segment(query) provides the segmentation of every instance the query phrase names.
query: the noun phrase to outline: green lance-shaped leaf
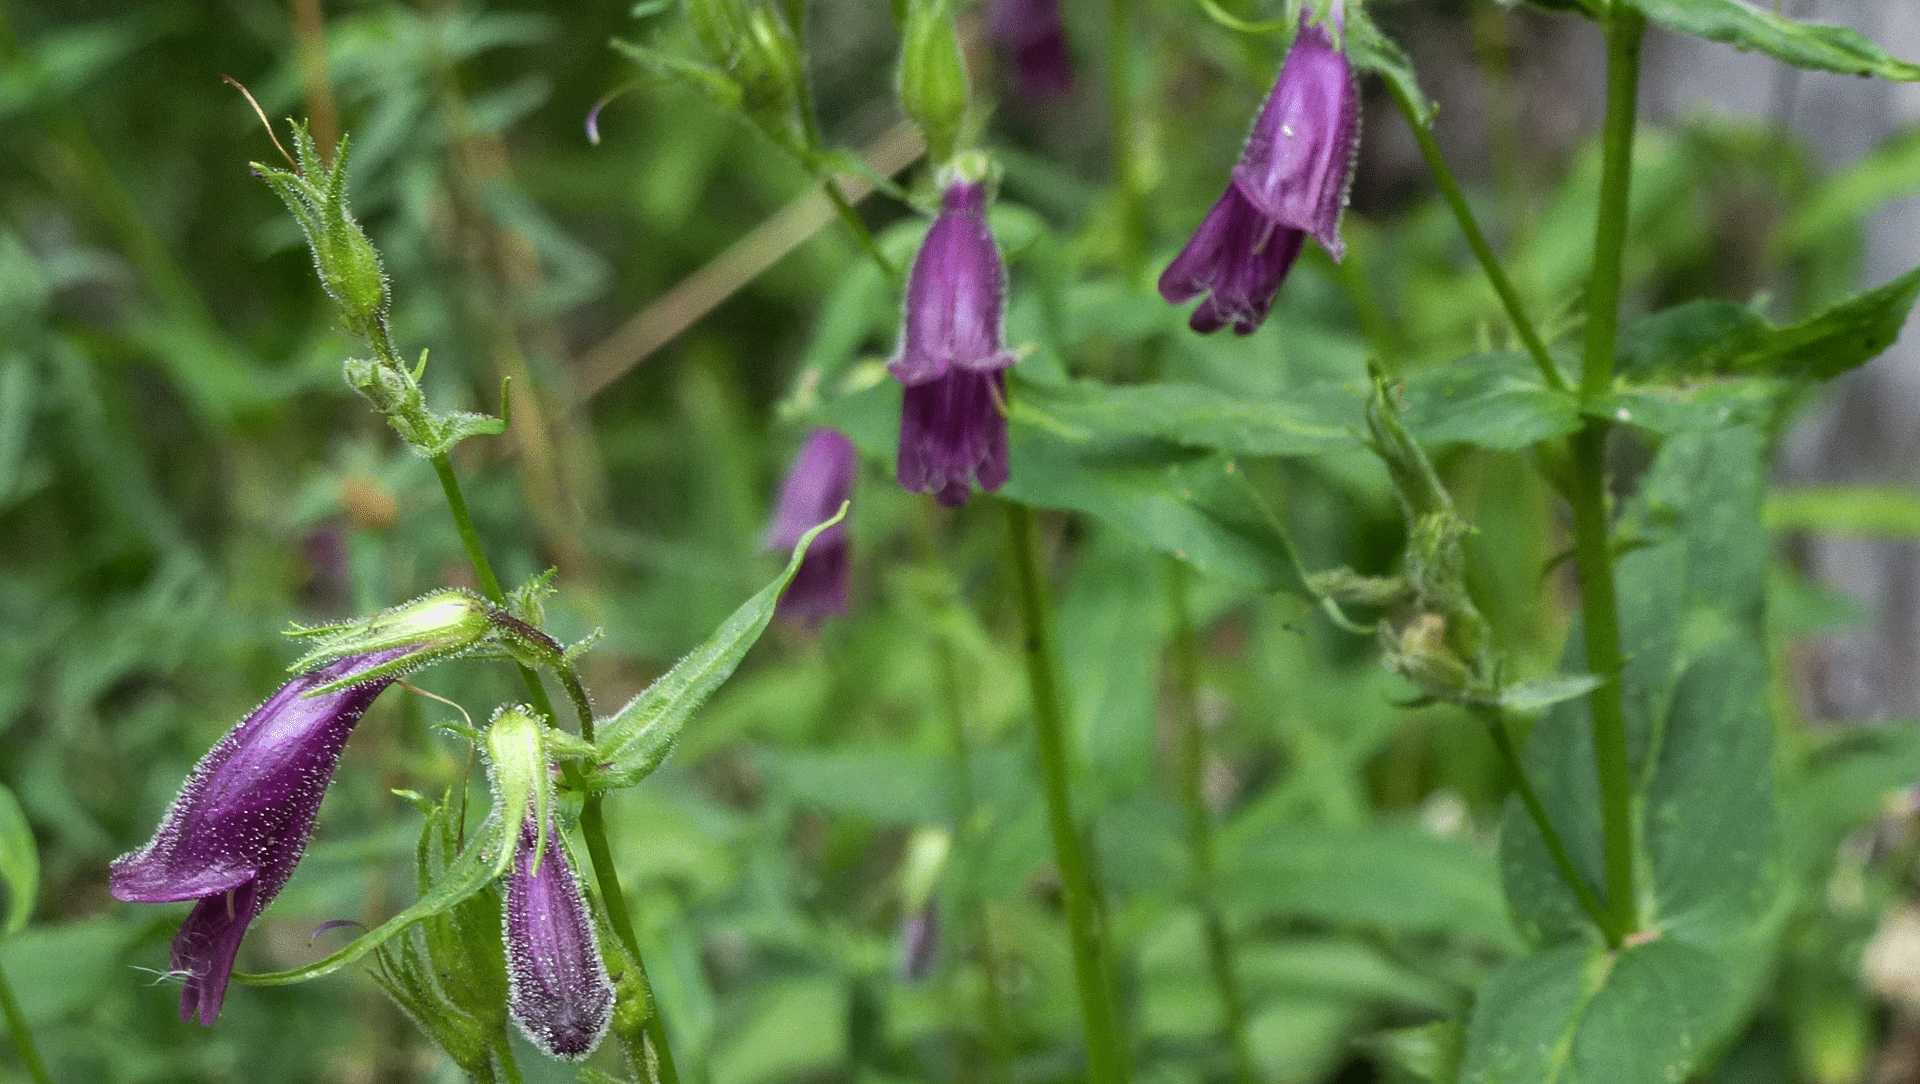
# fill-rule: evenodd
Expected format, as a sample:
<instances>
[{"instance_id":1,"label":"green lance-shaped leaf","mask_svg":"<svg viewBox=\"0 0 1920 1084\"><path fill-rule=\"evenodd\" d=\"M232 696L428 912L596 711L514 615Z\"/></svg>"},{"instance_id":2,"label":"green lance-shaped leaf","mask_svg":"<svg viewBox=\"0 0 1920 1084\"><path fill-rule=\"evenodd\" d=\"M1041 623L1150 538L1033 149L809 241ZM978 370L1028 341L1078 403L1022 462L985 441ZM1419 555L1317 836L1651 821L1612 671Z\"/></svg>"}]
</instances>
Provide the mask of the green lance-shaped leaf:
<instances>
[{"instance_id":1,"label":"green lance-shaped leaf","mask_svg":"<svg viewBox=\"0 0 1920 1084\"><path fill-rule=\"evenodd\" d=\"M414 925L445 912L486 888L494 879L499 852L508 845L502 838L499 820L490 816L440 878L417 902L331 955L303 967L262 974L234 974L233 979L244 983L268 986L296 984L327 975L359 960Z\"/></svg>"},{"instance_id":2,"label":"green lance-shaped leaf","mask_svg":"<svg viewBox=\"0 0 1920 1084\"><path fill-rule=\"evenodd\" d=\"M1860 33L1848 28L1796 21L1742 0L1614 0L1626 3L1671 30L1728 44L1744 50L1759 50L1796 67L1883 78L1903 82L1920 81L1920 66L1897 59Z\"/></svg>"},{"instance_id":3,"label":"green lance-shaped leaf","mask_svg":"<svg viewBox=\"0 0 1920 1084\"><path fill-rule=\"evenodd\" d=\"M596 756L602 767L589 781L594 788L607 789L631 785L655 770L667 755L686 721L733 672L770 622L778 599L797 571L809 547L818 534L846 516L845 504L834 517L809 530L800 540L783 572L730 616L710 638L599 726Z\"/></svg>"},{"instance_id":4,"label":"green lance-shaped leaf","mask_svg":"<svg viewBox=\"0 0 1920 1084\"><path fill-rule=\"evenodd\" d=\"M37 848L31 828L19 803L10 789L0 784L0 882L4 882L7 898L4 921L0 928L6 935L13 935L26 925L34 908L39 882L39 862Z\"/></svg>"}]
</instances>

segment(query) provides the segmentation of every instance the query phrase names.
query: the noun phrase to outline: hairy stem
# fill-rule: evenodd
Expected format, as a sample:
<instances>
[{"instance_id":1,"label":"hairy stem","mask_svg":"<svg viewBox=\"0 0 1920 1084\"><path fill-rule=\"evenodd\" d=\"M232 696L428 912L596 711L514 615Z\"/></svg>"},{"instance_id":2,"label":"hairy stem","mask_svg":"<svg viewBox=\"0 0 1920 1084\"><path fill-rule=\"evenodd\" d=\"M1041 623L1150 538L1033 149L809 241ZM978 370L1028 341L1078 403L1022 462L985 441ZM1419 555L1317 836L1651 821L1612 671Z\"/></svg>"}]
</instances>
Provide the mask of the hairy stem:
<instances>
[{"instance_id":1,"label":"hairy stem","mask_svg":"<svg viewBox=\"0 0 1920 1084\"><path fill-rule=\"evenodd\" d=\"M1091 1084L1126 1084L1129 1074L1110 983L1109 947L1100 904L1073 810L1064 712L1061 700L1050 604L1037 561L1032 513L1023 505L1007 501L1009 539L1025 632L1023 645L1055 857L1060 878L1088 1050L1088 1073Z\"/></svg>"},{"instance_id":2,"label":"hairy stem","mask_svg":"<svg viewBox=\"0 0 1920 1084\"><path fill-rule=\"evenodd\" d=\"M1193 898L1202 921L1208 959L1239 1084L1254 1084L1258 1079L1247 1034L1244 1000L1233 965L1231 946L1216 892L1213 816L1205 797L1206 734L1199 710L1199 649L1189 601L1189 575L1186 564L1168 557L1165 561L1173 637L1169 659L1171 706L1179 733L1181 798L1187 814Z\"/></svg>"},{"instance_id":3,"label":"hairy stem","mask_svg":"<svg viewBox=\"0 0 1920 1084\"><path fill-rule=\"evenodd\" d=\"M0 1010L4 1010L8 1030L13 1044L34 1084L51 1084L51 1080L4 971L0 969Z\"/></svg>"},{"instance_id":4,"label":"hairy stem","mask_svg":"<svg viewBox=\"0 0 1920 1084\"><path fill-rule=\"evenodd\" d=\"M1429 127L1421 122L1413 103L1398 85L1389 80L1387 84L1420 149L1429 168L1516 331L1549 387L1569 391L1567 383L1554 363L1544 341L1528 315L1520 298L1472 212Z\"/></svg>"},{"instance_id":5,"label":"hairy stem","mask_svg":"<svg viewBox=\"0 0 1920 1084\"><path fill-rule=\"evenodd\" d=\"M581 832L588 849L597 887L608 915L609 923L635 967L639 984L648 1002L650 1012L643 1026L645 1037L657 1059L660 1084L677 1084L678 1076L657 998L654 994L640 951L630 912L617 875L606 833L601 792L592 791L584 798L580 820ZM576 711L582 739L591 743L595 735L594 713L589 696L574 667L569 665L557 668L560 681Z\"/></svg>"},{"instance_id":6,"label":"hairy stem","mask_svg":"<svg viewBox=\"0 0 1920 1084\"><path fill-rule=\"evenodd\" d=\"M1603 823L1609 943L1617 945L1638 927L1633 813L1625 718L1620 679L1623 664L1619 614L1606 505L1606 445L1609 423L1590 414L1583 429L1573 436L1570 490L1575 532L1575 560L1581 583L1588 667L1604 681L1591 695L1592 730ZM1611 390L1622 280L1622 259L1627 226L1643 16L1623 4L1615 4L1607 19L1608 73L1602 175L1587 312L1586 347L1580 389L1581 401L1588 405Z\"/></svg>"},{"instance_id":7,"label":"hairy stem","mask_svg":"<svg viewBox=\"0 0 1920 1084\"><path fill-rule=\"evenodd\" d=\"M1561 878L1574 893L1583 909L1596 927L1606 931L1612 924L1604 903L1572 860L1562 838L1553 824L1541 798L1526 774L1501 709L1491 705L1477 709L1511 778L1513 786L1530 818L1539 832Z\"/></svg>"},{"instance_id":8,"label":"hairy stem","mask_svg":"<svg viewBox=\"0 0 1920 1084\"><path fill-rule=\"evenodd\" d=\"M595 879L612 928L640 972L638 977L652 1009L645 1030L658 1060L661 1084L679 1084L657 1000L653 996L608 844L600 794L592 792L584 800L579 827L587 847ZM458 480L446 453L431 458L466 552L484 594L493 604L505 606L505 595L475 529ZM594 727L592 706L573 668L560 667L560 678L579 715L582 739L593 741ZM559 724L551 700L534 669L518 664L532 704L552 726ZM578 770L568 766L568 782L578 784Z\"/></svg>"}]
</instances>

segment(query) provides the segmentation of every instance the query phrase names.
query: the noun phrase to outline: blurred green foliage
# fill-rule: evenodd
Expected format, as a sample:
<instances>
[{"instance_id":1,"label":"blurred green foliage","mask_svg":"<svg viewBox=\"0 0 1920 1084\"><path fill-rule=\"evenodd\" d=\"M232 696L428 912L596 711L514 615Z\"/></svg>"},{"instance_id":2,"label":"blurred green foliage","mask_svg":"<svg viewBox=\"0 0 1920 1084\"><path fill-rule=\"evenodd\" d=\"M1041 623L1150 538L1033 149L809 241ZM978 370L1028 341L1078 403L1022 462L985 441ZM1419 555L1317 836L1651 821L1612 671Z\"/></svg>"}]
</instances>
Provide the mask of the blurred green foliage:
<instances>
[{"instance_id":1,"label":"blurred green foliage","mask_svg":"<svg viewBox=\"0 0 1920 1084\"><path fill-rule=\"evenodd\" d=\"M190 766L297 654L280 629L372 611L470 577L429 467L398 446L337 375L356 344L336 327L296 228L245 165L275 152L225 73L250 87L269 117L308 116L323 144L351 129L354 209L386 260L400 351L432 350L427 390L438 405L497 411L502 377L514 379L513 430L460 451L480 531L510 584L557 565L548 626L564 641L606 627L586 673L608 708L659 676L774 574L762 543L771 490L805 423L830 418L870 453L853 505L854 612L815 634L779 627L688 727L663 771L608 804L616 855L681 1064L699 1082L967 1080L1072 1080L1080 1043L994 500L950 515L896 489L887 464L898 291L831 222L586 402L575 396L581 359L618 345L614 331L813 185L806 168L696 93L653 77L611 102L589 146L583 117L636 70L605 42L681 33L672 10L521 3L79 2L0 5L0 783L1 868L11 921L0 960L60 1081L448 1080L457 1074L364 974L233 993L216 1029L182 1026L160 968L176 916L111 901L105 863L143 840ZM1143 1081L1214 1081L1228 1070L1169 756L1167 551L1194 565L1208 795L1219 813L1219 894L1246 999L1254 1065L1267 1082L1451 1080L1473 991L1488 1000L1560 991L1591 962L1573 950L1525 957L1494 850L1508 788L1481 723L1380 669L1373 640L1338 628L1296 592L1301 569L1391 573L1406 537L1385 470L1355 439L1369 356L1405 379L1408 416L1469 523L1467 579L1508 667L1525 677L1555 672L1572 615L1553 491L1519 449L1579 423L1515 365L1505 319L1437 195L1362 185L1346 264L1303 258L1265 329L1243 340L1199 339L1128 270L1128 210L1109 168L1103 79L1127 78L1144 117L1145 238L1157 269L1215 196L1280 54L1175 0L1142 0L1139 51L1103 71L1104 6L1067 4L1083 87L1057 105L998 100L985 139L1006 170L994 226L1011 265L1008 341L1029 348L1016 385L1014 498L1079 512L1045 519L1075 746ZM1781 893L1767 898L1767 944L1751 947L1718 1081L1842 1082L1866 1072L1882 1008L1856 977L1861 946L1905 893L1914 853L1860 836L1886 792L1920 777L1920 748L1908 730L1832 731L1800 720L1789 677L1742 688L1774 725ZM1783 132L1706 120L1641 133L1627 261L1637 317L1703 296L1756 305L1727 318L1761 338L1852 295L1859 216L1920 183L1911 136L1836 177L1820 177ZM462 720L443 701L390 693L358 728L306 863L242 950L243 970L292 968L330 952L328 919L378 924L413 900L419 812L393 790L483 794L478 764L432 723ZM1473 175L1471 198L1544 330L1566 339L1586 277L1599 163L1596 149ZM815 0L805 50L826 142L857 149L893 124L894 22L885 4ZM900 975L909 840L947 831L939 963L924 982ZM1910 497L1851 491L1780 495L1767 506L1778 527L1914 534ZM1847 614L1749 536L1740 557L1772 574L1773 625L1743 675ZM419 680L476 719L516 693L496 672L456 662ZM923 226L911 205L881 194L862 210L887 254L903 263ZM1506 17L1479 3L1379 5L1385 29ZM1178 462L1124 470L1071 442L1076 431L1140 441ZM1747 460L1726 465L1759 504L1758 432ZM1445 407L1464 397L1508 409L1463 425ZM1542 770L1577 774L1567 748L1535 745ZM1764 747L1724 771L1769 776ZM571 1075L529 1054L528 1080Z\"/></svg>"}]
</instances>

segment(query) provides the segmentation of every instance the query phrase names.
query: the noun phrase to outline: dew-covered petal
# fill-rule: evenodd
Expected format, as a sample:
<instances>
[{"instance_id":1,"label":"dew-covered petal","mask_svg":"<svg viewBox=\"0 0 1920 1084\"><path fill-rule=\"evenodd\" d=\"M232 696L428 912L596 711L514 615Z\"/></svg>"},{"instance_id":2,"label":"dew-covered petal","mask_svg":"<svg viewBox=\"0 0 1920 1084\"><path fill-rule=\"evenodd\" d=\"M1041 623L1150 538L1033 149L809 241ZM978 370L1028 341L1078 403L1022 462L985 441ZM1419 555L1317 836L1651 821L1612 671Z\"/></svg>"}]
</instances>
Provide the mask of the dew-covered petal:
<instances>
[{"instance_id":1,"label":"dew-covered petal","mask_svg":"<svg viewBox=\"0 0 1920 1084\"><path fill-rule=\"evenodd\" d=\"M530 817L523 825L513 867L508 876L504 918L510 1013L532 1043L553 1056L572 1059L584 1057L598 1045L611 1020L614 992L599 949L596 931L558 835L549 827L549 841L536 873L533 863L538 823Z\"/></svg>"},{"instance_id":2,"label":"dew-covered petal","mask_svg":"<svg viewBox=\"0 0 1920 1084\"><path fill-rule=\"evenodd\" d=\"M1338 226L1351 184L1358 151L1360 106L1358 82L1347 57L1336 48L1326 27L1303 25L1257 120L1233 175L1234 182L1265 217L1283 227L1305 231L1315 237L1337 262L1345 251Z\"/></svg>"}]
</instances>

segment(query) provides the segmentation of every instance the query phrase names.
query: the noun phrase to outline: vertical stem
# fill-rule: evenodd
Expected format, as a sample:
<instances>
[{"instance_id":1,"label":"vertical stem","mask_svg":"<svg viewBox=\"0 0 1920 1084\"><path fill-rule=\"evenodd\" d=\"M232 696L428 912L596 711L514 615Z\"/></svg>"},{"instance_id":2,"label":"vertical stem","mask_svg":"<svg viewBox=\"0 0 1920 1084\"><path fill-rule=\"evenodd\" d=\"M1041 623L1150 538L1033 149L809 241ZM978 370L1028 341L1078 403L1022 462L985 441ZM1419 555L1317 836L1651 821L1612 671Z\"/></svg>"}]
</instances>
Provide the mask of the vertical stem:
<instances>
[{"instance_id":1,"label":"vertical stem","mask_svg":"<svg viewBox=\"0 0 1920 1084\"><path fill-rule=\"evenodd\" d=\"M1526 774L1506 725L1503 711L1497 706L1487 706L1477 710L1486 726L1526 811L1540 833L1548 852L1563 880L1574 893L1590 920L1600 929L1607 930L1612 924L1605 905L1572 860L1541 799Z\"/></svg>"},{"instance_id":2,"label":"vertical stem","mask_svg":"<svg viewBox=\"0 0 1920 1084\"><path fill-rule=\"evenodd\" d=\"M649 1013L643 1025L644 1034L658 1062L659 1084L678 1084L677 1068L672 1055L659 1003L654 994L638 944L630 912L618 879L606 832L600 791L592 791L584 798L580 820L581 833L587 847L598 890L608 915L609 923L635 967L640 986L648 1001ZM576 711L582 739L591 743L595 733L594 714L588 694L575 669L569 665L558 670L560 681Z\"/></svg>"},{"instance_id":3,"label":"vertical stem","mask_svg":"<svg viewBox=\"0 0 1920 1084\"><path fill-rule=\"evenodd\" d=\"M52 1084L50 1078L4 971L0 969L0 1007L4 1012L11 1039L34 1084Z\"/></svg>"},{"instance_id":4,"label":"vertical stem","mask_svg":"<svg viewBox=\"0 0 1920 1084\"><path fill-rule=\"evenodd\" d=\"M1059 871L1088 1049L1089 1077L1092 1084L1126 1084L1129 1073L1119 1035L1109 976L1108 946L1099 903L1072 806L1069 759L1058 679L1050 605L1036 558L1032 513L1022 504L1006 502L1009 539L1025 632L1023 645L1054 850Z\"/></svg>"},{"instance_id":5,"label":"vertical stem","mask_svg":"<svg viewBox=\"0 0 1920 1084\"><path fill-rule=\"evenodd\" d=\"M862 249L889 278L896 279L900 276L900 271L879 247L874 237L840 188L837 180L829 175L822 179L823 189L838 215Z\"/></svg>"},{"instance_id":6,"label":"vertical stem","mask_svg":"<svg viewBox=\"0 0 1920 1084\"><path fill-rule=\"evenodd\" d=\"M1143 170L1140 158L1138 114L1132 88L1132 68L1136 58L1134 47L1134 0L1108 0L1109 16L1107 24L1107 73L1112 131L1115 179L1119 188L1121 217L1120 250L1122 271L1130 283L1139 281L1146 267L1146 211Z\"/></svg>"},{"instance_id":7,"label":"vertical stem","mask_svg":"<svg viewBox=\"0 0 1920 1084\"><path fill-rule=\"evenodd\" d=\"M1622 665L1618 608L1606 505L1606 445L1609 423L1592 415L1571 440L1572 466L1570 492L1574 521L1575 560L1581 581L1588 667L1605 681L1591 695L1592 728L1602 812L1610 943L1617 945L1638 927L1634 830L1626 728L1620 680ZM1626 234L1643 15L1617 2L1607 18L1608 72L1601 187L1588 304L1585 355L1579 392L1584 405L1611 391L1622 280L1622 257Z\"/></svg>"},{"instance_id":8,"label":"vertical stem","mask_svg":"<svg viewBox=\"0 0 1920 1084\"><path fill-rule=\"evenodd\" d=\"M1247 1035L1244 1002L1233 966L1231 947L1215 886L1215 855L1212 814L1205 797L1206 736L1198 705L1199 677L1199 649L1189 601L1187 565L1170 557L1165 561L1169 604L1173 625L1173 640L1169 657L1171 704L1180 736L1180 766L1181 797L1187 813L1193 896L1202 921L1208 957L1239 1084L1253 1084L1258 1079Z\"/></svg>"},{"instance_id":9,"label":"vertical stem","mask_svg":"<svg viewBox=\"0 0 1920 1084\"><path fill-rule=\"evenodd\" d=\"M1608 63L1602 173L1592 270L1587 299L1586 351L1580 390L1583 401L1598 398L1611 390L1623 276L1622 259L1627 227L1641 41L1645 20L1640 13L1617 0L1607 22Z\"/></svg>"},{"instance_id":10,"label":"vertical stem","mask_svg":"<svg viewBox=\"0 0 1920 1084\"><path fill-rule=\"evenodd\" d=\"M600 794L594 792L585 797L579 825L609 921L635 965L651 1010L645 1029L657 1057L661 1084L679 1084L676 1069L666 1038L663 1021L642 961L625 899L619 885L606 834ZM505 605L504 592L479 539L449 457L444 452L431 460L441 483L451 513L473 569L486 597L497 605ZM570 667L561 671L561 680L579 715L583 740L592 741L594 729L592 707L576 674ZM549 695L531 667L518 665L534 707L543 714L551 726L558 723ZM577 771L569 771L570 782L577 782Z\"/></svg>"},{"instance_id":11,"label":"vertical stem","mask_svg":"<svg viewBox=\"0 0 1920 1084\"><path fill-rule=\"evenodd\" d=\"M1490 246L1428 126L1421 122L1413 103L1396 83L1386 82L1419 147L1428 166L1516 331L1549 387L1567 391L1567 385L1500 262Z\"/></svg>"}]
</instances>

